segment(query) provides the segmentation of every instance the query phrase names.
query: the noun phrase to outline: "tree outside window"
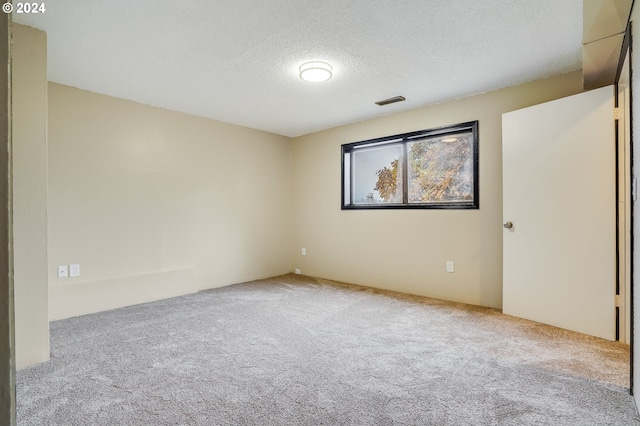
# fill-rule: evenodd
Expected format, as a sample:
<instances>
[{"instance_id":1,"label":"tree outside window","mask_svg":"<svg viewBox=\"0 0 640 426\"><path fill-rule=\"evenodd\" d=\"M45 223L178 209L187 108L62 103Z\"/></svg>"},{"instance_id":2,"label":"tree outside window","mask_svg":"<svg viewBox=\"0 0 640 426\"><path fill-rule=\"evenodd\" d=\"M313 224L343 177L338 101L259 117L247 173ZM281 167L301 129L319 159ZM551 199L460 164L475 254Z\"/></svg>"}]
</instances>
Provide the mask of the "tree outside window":
<instances>
[{"instance_id":1,"label":"tree outside window","mask_svg":"<svg viewBox=\"0 0 640 426\"><path fill-rule=\"evenodd\" d=\"M478 121L450 126L342 145L343 165L342 170L343 188L342 209L399 208L442 208L475 209L479 208L478 195Z\"/></svg>"}]
</instances>

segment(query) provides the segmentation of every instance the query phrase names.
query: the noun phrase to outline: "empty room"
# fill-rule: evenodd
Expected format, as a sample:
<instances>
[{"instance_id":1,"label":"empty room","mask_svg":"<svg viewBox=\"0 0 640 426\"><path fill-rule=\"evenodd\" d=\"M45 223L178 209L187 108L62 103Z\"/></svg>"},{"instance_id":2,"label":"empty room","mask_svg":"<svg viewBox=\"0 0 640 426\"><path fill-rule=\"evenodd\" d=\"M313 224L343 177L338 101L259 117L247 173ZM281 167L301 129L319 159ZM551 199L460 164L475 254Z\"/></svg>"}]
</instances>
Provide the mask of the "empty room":
<instances>
[{"instance_id":1,"label":"empty room","mask_svg":"<svg viewBox=\"0 0 640 426\"><path fill-rule=\"evenodd\" d=\"M639 425L634 317L637 211L634 138L640 128L634 39L640 39L640 11L632 0L333 1L112 1L48 0L3 3L3 88L0 283L0 425Z\"/></svg>"}]
</instances>

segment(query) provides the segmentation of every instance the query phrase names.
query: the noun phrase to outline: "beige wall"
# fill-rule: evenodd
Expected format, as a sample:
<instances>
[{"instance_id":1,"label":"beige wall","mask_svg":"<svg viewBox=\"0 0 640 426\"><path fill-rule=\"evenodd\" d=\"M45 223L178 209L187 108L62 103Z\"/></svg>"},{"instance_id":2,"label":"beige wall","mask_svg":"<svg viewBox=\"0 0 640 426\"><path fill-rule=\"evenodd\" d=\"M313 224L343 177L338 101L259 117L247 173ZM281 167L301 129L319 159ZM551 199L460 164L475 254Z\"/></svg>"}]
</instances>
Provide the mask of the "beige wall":
<instances>
[{"instance_id":1,"label":"beige wall","mask_svg":"<svg viewBox=\"0 0 640 426\"><path fill-rule=\"evenodd\" d=\"M49 255L50 319L56 319L189 293L204 289L291 272L292 214L292 143L289 138L202 118L143 105L56 84L49 83ZM56 266L73 264L80 263L81 275L75 278L57 278Z\"/></svg>"},{"instance_id":2,"label":"beige wall","mask_svg":"<svg viewBox=\"0 0 640 426\"><path fill-rule=\"evenodd\" d=\"M12 62L13 156L13 204L15 330L16 360L17 368L48 360L49 356L47 273L47 70L46 33L32 28L13 24Z\"/></svg>"},{"instance_id":3,"label":"beige wall","mask_svg":"<svg viewBox=\"0 0 640 426\"><path fill-rule=\"evenodd\" d=\"M502 113L577 93L582 90L581 72L576 72L545 80L332 129L294 139L294 267L301 269L303 274L474 304L500 308L502 301L502 220L501 117ZM340 211L341 144L463 122L479 120L480 138L480 210L390 210ZM445 273L446 260L454 260L455 273ZM301 256L301 247L307 248L307 256Z\"/></svg>"}]
</instances>

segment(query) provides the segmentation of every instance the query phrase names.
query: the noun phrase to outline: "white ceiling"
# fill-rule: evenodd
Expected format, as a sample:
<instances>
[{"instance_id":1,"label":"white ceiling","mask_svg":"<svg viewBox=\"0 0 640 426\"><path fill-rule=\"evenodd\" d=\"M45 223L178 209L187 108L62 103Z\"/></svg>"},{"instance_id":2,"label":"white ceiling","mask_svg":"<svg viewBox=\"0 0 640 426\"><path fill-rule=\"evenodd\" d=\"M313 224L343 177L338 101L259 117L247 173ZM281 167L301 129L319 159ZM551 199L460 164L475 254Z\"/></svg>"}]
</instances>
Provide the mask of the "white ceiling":
<instances>
[{"instance_id":1,"label":"white ceiling","mask_svg":"<svg viewBox=\"0 0 640 426\"><path fill-rule=\"evenodd\" d=\"M288 136L296 136L391 113L497 89L581 69L582 0L267 0L48 0L45 14L13 15L14 21L45 30L48 34L48 72L50 81ZM332 63L334 78L324 83L306 83L298 77L298 65L312 59ZM406 96L406 102L380 107L373 102L398 95Z\"/></svg>"}]
</instances>

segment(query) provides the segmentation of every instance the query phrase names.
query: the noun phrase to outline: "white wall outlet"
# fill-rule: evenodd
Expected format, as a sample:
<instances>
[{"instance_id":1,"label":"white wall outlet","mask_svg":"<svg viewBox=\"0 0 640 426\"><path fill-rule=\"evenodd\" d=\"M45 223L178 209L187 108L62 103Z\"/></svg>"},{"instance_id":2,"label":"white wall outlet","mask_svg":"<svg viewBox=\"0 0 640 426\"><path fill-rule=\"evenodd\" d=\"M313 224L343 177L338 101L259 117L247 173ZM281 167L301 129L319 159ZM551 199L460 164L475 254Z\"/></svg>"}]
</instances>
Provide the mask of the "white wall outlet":
<instances>
[{"instance_id":1,"label":"white wall outlet","mask_svg":"<svg viewBox=\"0 0 640 426\"><path fill-rule=\"evenodd\" d=\"M452 261L446 261L446 272L451 273L455 272L454 271L454 262Z\"/></svg>"},{"instance_id":2,"label":"white wall outlet","mask_svg":"<svg viewBox=\"0 0 640 426\"><path fill-rule=\"evenodd\" d=\"M301 269L295 269L295 274L301 274Z\"/></svg>"},{"instance_id":3,"label":"white wall outlet","mask_svg":"<svg viewBox=\"0 0 640 426\"><path fill-rule=\"evenodd\" d=\"M69 276L72 277L76 277L80 276L80 265L78 264L71 264L69 267Z\"/></svg>"},{"instance_id":4,"label":"white wall outlet","mask_svg":"<svg viewBox=\"0 0 640 426\"><path fill-rule=\"evenodd\" d=\"M306 248L302 248L301 250L301 254L302 256L306 256L307 252L306 254Z\"/></svg>"},{"instance_id":5,"label":"white wall outlet","mask_svg":"<svg viewBox=\"0 0 640 426\"><path fill-rule=\"evenodd\" d=\"M57 274L58 278L67 278L68 276L68 266L66 265L59 265Z\"/></svg>"}]
</instances>

